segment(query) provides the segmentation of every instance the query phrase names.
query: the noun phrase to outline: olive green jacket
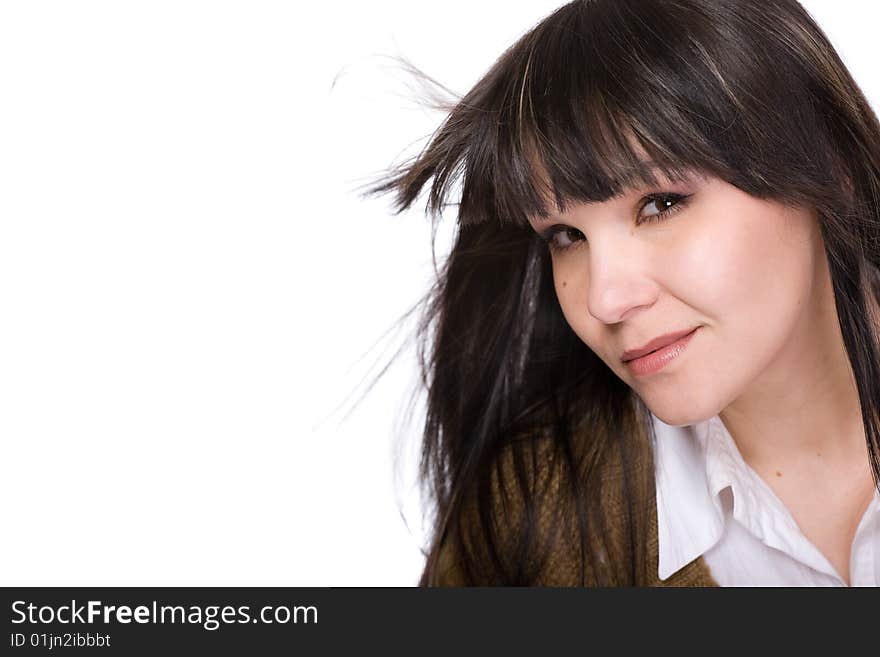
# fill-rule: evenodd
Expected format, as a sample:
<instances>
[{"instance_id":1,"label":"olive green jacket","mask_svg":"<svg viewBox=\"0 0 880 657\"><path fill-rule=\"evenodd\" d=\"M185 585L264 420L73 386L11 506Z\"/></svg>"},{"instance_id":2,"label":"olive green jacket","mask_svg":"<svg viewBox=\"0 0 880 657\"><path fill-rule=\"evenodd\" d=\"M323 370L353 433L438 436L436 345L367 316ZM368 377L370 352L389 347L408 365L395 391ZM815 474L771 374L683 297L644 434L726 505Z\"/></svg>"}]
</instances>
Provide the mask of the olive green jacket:
<instances>
[{"instance_id":1,"label":"olive green jacket","mask_svg":"<svg viewBox=\"0 0 880 657\"><path fill-rule=\"evenodd\" d=\"M622 488L614 483L623 480L622 460L613 456L603 459L599 471L601 480L610 484L597 493L604 527L603 535L611 558L608 566L616 575L613 580L641 587L710 587L719 586L712 576L702 555L664 580L660 580L658 574L659 553L656 496L652 450L643 448L648 445L646 435L638 435L636 443L641 446L634 461L644 507L644 527L635 529L644 540L637 541L639 554L633 559L629 530L622 519L627 517L624 506L633 502L624 499ZM541 504L539 500L566 500L565 493L568 489L561 478L549 476L547 487L536 485L542 492L538 499L537 524L539 535L562 536L547 544L549 556L536 585L559 587L581 586L585 580L590 587L600 580L588 571L584 580L579 557L579 543L572 528L574 514L566 504ZM426 568L422 583L431 586L486 585L465 578L454 546L458 544L449 529L437 553L434 565ZM506 528L516 525L520 499L507 487L499 486L497 480L492 481L494 515L499 537L503 537ZM474 526L477 515L475 504L469 504L457 526L466 528L461 533L471 537L464 542L471 548L481 549L480 533L468 533L467 528ZM538 455L533 461L544 476L553 469L546 467L547 455ZM502 460L501 470L509 474L514 470L511 459ZM608 559L603 551L601 558L604 566ZM633 481L633 470L628 470L628 479ZM545 481L537 477L531 481Z\"/></svg>"}]
</instances>

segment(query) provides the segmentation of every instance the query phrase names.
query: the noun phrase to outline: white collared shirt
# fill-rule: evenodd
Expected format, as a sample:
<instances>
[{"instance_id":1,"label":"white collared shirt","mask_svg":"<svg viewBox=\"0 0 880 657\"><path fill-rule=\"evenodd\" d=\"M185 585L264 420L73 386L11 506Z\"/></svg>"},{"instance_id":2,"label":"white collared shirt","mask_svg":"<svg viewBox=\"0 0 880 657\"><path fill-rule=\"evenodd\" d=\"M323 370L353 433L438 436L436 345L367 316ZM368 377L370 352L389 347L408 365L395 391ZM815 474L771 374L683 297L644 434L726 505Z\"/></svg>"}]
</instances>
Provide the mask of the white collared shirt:
<instances>
[{"instance_id":1,"label":"white collared shirt","mask_svg":"<svg viewBox=\"0 0 880 657\"><path fill-rule=\"evenodd\" d=\"M697 424L680 427L665 424L652 414L656 439L654 445L659 554L658 576L662 581L690 562L702 555L714 579L722 586L846 586L845 582L825 556L800 530L790 513L776 494L743 459L732 437L718 415ZM850 581L852 586L880 586L880 492L876 491L860 522L851 547Z\"/></svg>"}]
</instances>

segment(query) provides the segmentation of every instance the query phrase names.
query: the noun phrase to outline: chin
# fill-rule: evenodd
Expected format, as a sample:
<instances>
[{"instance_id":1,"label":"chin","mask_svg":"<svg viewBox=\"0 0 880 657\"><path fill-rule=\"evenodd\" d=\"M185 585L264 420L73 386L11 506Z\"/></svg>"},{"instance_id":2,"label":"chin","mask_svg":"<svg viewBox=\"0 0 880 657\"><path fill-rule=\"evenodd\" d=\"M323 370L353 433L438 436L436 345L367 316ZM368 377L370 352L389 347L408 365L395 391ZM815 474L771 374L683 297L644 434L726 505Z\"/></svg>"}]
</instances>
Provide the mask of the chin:
<instances>
[{"instance_id":1,"label":"chin","mask_svg":"<svg viewBox=\"0 0 880 657\"><path fill-rule=\"evenodd\" d=\"M719 412L714 405L710 405L705 408L691 400L679 398L672 403L665 403L655 400L644 400L646 405L655 416L667 425L681 427L695 424L709 419Z\"/></svg>"},{"instance_id":2,"label":"chin","mask_svg":"<svg viewBox=\"0 0 880 657\"><path fill-rule=\"evenodd\" d=\"M671 426L682 427L694 424L700 420L681 414L671 415L652 411L653 414L664 423Z\"/></svg>"}]
</instances>

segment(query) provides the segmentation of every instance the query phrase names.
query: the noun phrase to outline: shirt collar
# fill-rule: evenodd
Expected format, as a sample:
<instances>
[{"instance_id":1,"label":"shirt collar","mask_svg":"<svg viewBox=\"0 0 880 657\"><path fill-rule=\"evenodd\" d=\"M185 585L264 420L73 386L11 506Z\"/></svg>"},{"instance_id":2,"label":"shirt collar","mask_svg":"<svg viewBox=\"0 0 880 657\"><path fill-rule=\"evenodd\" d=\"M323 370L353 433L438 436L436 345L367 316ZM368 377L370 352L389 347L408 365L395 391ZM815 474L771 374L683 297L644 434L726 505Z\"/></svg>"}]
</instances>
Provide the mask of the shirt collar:
<instances>
[{"instance_id":1,"label":"shirt collar","mask_svg":"<svg viewBox=\"0 0 880 657\"><path fill-rule=\"evenodd\" d=\"M718 415L703 424L704 431L697 432L699 446L705 456L707 485L718 510L724 515L720 502L719 494L725 487L730 487L733 503L729 514L763 544L788 554L817 571L836 576L834 568L823 554L802 533L793 517L783 503L768 485L744 460L731 435Z\"/></svg>"},{"instance_id":2,"label":"shirt collar","mask_svg":"<svg viewBox=\"0 0 880 657\"><path fill-rule=\"evenodd\" d=\"M718 493L730 483L730 468L707 467L707 450L708 436L720 420L718 416L692 425L676 426L664 423L651 413L655 437L653 444L655 466L659 553L658 576L663 581L714 546L720 539L724 531L725 515Z\"/></svg>"},{"instance_id":3,"label":"shirt collar","mask_svg":"<svg viewBox=\"0 0 880 657\"><path fill-rule=\"evenodd\" d=\"M834 575L834 568L814 545L802 536L795 521L775 494L745 462L731 436L718 415L693 425L675 426L666 424L651 414L655 438L652 442L655 464L658 535L658 577L664 580L712 548L722 537L728 513L765 545L793 555L803 563L819 571ZM732 507L726 510L719 495L725 488L730 488ZM880 493L875 494L880 509Z\"/></svg>"}]
</instances>

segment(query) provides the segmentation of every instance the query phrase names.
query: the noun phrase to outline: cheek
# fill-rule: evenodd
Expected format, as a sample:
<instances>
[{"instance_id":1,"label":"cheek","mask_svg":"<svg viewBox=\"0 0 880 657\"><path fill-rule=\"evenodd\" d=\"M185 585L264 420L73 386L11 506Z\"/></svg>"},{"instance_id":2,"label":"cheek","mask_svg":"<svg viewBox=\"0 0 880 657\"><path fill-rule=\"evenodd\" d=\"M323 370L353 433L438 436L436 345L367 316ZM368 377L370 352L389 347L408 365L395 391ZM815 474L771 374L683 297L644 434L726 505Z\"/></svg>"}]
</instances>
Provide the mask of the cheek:
<instances>
[{"instance_id":1,"label":"cheek","mask_svg":"<svg viewBox=\"0 0 880 657\"><path fill-rule=\"evenodd\" d=\"M778 318L782 321L802 303L810 288L814 263L806 223L788 224L780 212L757 209L718 219L712 232L701 237L698 242L689 244L689 254L679 259L680 269L691 282L693 294L690 300L697 309L720 321L743 328L767 326L769 318Z\"/></svg>"},{"instance_id":2,"label":"cheek","mask_svg":"<svg viewBox=\"0 0 880 657\"><path fill-rule=\"evenodd\" d=\"M600 323L591 315L588 304L589 284L588 280L589 276L588 267L584 259L572 259L554 262L553 269L554 282L556 293L564 318L575 334L591 349L601 355L600 335L603 329Z\"/></svg>"},{"instance_id":3,"label":"cheek","mask_svg":"<svg viewBox=\"0 0 880 657\"><path fill-rule=\"evenodd\" d=\"M686 251L681 252L676 260L677 277L682 276L690 282L689 293L691 304L711 318L719 319L742 310L742 304L748 302L755 292L755 282L765 274L762 263L767 256L766 247L754 232L745 229L743 222L715 223L716 230L706 231L690 240Z\"/></svg>"},{"instance_id":4,"label":"cheek","mask_svg":"<svg viewBox=\"0 0 880 657\"><path fill-rule=\"evenodd\" d=\"M576 296L572 293L573 287L568 276L558 272L554 268L554 283L558 302L565 318L569 325L577 331L571 321L580 314L574 307Z\"/></svg>"},{"instance_id":5,"label":"cheek","mask_svg":"<svg viewBox=\"0 0 880 657\"><path fill-rule=\"evenodd\" d=\"M579 274L577 267L573 265L570 261L554 258L552 261L552 272L557 298L565 314L567 306L575 299L574 293L578 285L578 281L583 279L583 274Z\"/></svg>"},{"instance_id":6,"label":"cheek","mask_svg":"<svg viewBox=\"0 0 880 657\"><path fill-rule=\"evenodd\" d=\"M792 338L814 287L815 267L816 262L809 219L804 217L792 219L778 210L756 206L733 215L719 217L711 237L707 236L688 261L687 268L698 268L703 275L693 277L692 294L685 300L704 317L711 330L711 347L705 355L715 378L710 387L727 398L734 396L765 369Z\"/></svg>"}]
</instances>

